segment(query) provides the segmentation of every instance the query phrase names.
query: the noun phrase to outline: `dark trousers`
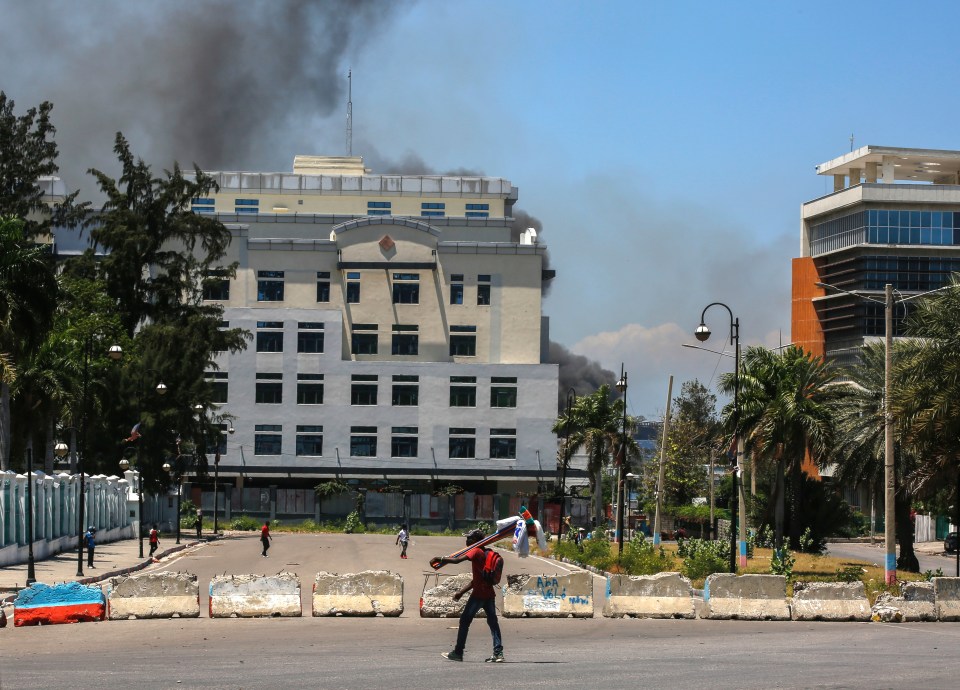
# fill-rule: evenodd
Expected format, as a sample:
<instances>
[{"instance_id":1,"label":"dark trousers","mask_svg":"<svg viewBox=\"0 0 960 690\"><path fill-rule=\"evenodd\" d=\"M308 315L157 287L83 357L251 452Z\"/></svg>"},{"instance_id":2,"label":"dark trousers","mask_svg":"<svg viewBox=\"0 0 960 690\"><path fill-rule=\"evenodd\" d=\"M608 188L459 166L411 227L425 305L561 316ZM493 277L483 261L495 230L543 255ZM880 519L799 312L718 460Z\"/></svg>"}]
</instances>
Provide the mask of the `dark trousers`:
<instances>
[{"instance_id":1,"label":"dark trousers","mask_svg":"<svg viewBox=\"0 0 960 690\"><path fill-rule=\"evenodd\" d=\"M156 551L158 547L158 543L151 543L150 545L150 549L149 556L152 557Z\"/></svg>"},{"instance_id":2,"label":"dark trousers","mask_svg":"<svg viewBox=\"0 0 960 690\"><path fill-rule=\"evenodd\" d=\"M270 543L268 539L261 539L262 543L262 555L265 556L267 555L267 552L270 547Z\"/></svg>"},{"instance_id":3,"label":"dark trousers","mask_svg":"<svg viewBox=\"0 0 960 690\"><path fill-rule=\"evenodd\" d=\"M88 546L87 551L88 556L87 559L87 563L88 567L94 567L94 552L95 548Z\"/></svg>"},{"instance_id":4,"label":"dark trousers","mask_svg":"<svg viewBox=\"0 0 960 690\"><path fill-rule=\"evenodd\" d=\"M501 634L496 612L495 599L482 599L470 596L460 617L457 639L455 650L462 654L464 651L469 628L477 612L481 609L485 610L487 623L492 635L494 654L501 654L503 650Z\"/></svg>"}]
</instances>

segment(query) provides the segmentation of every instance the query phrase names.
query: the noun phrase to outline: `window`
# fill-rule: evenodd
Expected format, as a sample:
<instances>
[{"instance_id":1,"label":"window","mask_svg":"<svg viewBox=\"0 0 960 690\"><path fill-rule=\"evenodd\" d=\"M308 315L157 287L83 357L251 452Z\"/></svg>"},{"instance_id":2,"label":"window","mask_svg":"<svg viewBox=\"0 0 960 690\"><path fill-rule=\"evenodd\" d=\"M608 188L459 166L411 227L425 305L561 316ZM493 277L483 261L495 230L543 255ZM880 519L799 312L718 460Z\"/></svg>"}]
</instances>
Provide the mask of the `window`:
<instances>
[{"instance_id":1,"label":"window","mask_svg":"<svg viewBox=\"0 0 960 690\"><path fill-rule=\"evenodd\" d=\"M351 378L352 382L351 389L351 405L360 405L364 406L377 405L378 378L377 375L353 375Z\"/></svg>"},{"instance_id":2,"label":"window","mask_svg":"<svg viewBox=\"0 0 960 690\"><path fill-rule=\"evenodd\" d=\"M475 429L471 428L450 428L449 449L449 459L470 459L475 457Z\"/></svg>"},{"instance_id":3,"label":"window","mask_svg":"<svg viewBox=\"0 0 960 690\"><path fill-rule=\"evenodd\" d=\"M324 324L321 322L298 322L298 338L297 353L323 353L324 349Z\"/></svg>"},{"instance_id":4,"label":"window","mask_svg":"<svg viewBox=\"0 0 960 690\"><path fill-rule=\"evenodd\" d=\"M391 210L392 202L383 202L369 201L367 204L367 214L372 216L377 215L391 215L392 211Z\"/></svg>"},{"instance_id":5,"label":"window","mask_svg":"<svg viewBox=\"0 0 960 690\"><path fill-rule=\"evenodd\" d=\"M393 278L394 282L392 287L394 304L419 304L419 274L394 273Z\"/></svg>"},{"instance_id":6,"label":"window","mask_svg":"<svg viewBox=\"0 0 960 690\"><path fill-rule=\"evenodd\" d=\"M393 328L391 353L395 355L414 356L418 355L418 326L414 325L394 325Z\"/></svg>"},{"instance_id":7,"label":"window","mask_svg":"<svg viewBox=\"0 0 960 690\"><path fill-rule=\"evenodd\" d=\"M459 305L463 305L463 284L451 284L450 289L450 304Z\"/></svg>"},{"instance_id":8,"label":"window","mask_svg":"<svg viewBox=\"0 0 960 690\"><path fill-rule=\"evenodd\" d=\"M317 303L325 303L330 301L330 272L326 271L323 272L317 271Z\"/></svg>"},{"instance_id":9,"label":"window","mask_svg":"<svg viewBox=\"0 0 960 690\"><path fill-rule=\"evenodd\" d=\"M282 322L257 322L258 331L256 335L256 351L261 352L276 353L283 352L283 341ZM275 330L259 330L261 329L277 329Z\"/></svg>"},{"instance_id":10,"label":"window","mask_svg":"<svg viewBox=\"0 0 960 690\"><path fill-rule=\"evenodd\" d=\"M282 404L282 374L278 373L257 373L256 378L256 386L255 403L262 404Z\"/></svg>"},{"instance_id":11,"label":"window","mask_svg":"<svg viewBox=\"0 0 960 690\"><path fill-rule=\"evenodd\" d=\"M450 407L476 407L476 378L464 376L450 376Z\"/></svg>"},{"instance_id":12,"label":"window","mask_svg":"<svg viewBox=\"0 0 960 690\"><path fill-rule=\"evenodd\" d=\"M421 203L421 217L441 217L445 216L445 203Z\"/></svg>"},{"instance_id":13,"label":"window","mask_svg":"<svg viewBox=\"0 0 960 690\"><path fill-rule=\"evenodd\" d=\"M296 438L296 456L322 456L323 436L323 425L297 425L296 429L297 433Z\"/></svg>"},{"instance_id":14,"label":"window","mask_svg":"<svg viewBox=\"0 0 960 690\"><path fill-rule=\"evenodd\" d=\"M450 335L450 356L476 356L476 335Z\"/></svg>"},{"instance_id":15,"label":"window","mask_svg":"<svg viewBox=\"0 0 960 690\"><path fill-rule=\"evenodd\" d=\"M492 428L490 431L490 459L516 459L516 429L504 429Z\"/></svg>"},{"instance_id":16,"label":"window","mask_svg":"<svg viewBox=\"0 0 960 690\"><path fill-rule=\"evenodd\" d=\"M258 301L283 301L284 297L284 271L265 271L258 271Z\"/></svg>"},{"instance_id":17,"label":"window","mask_svg":"<svg viewBox=\"0 0 960 690\"><path fill-rule=\"evenodd\" d=\"M402 458L413 458L417 457L418 451L418 427L393 427L391 441L391 457Z\"/></svg>"},{"instance_id":18,"label":"window","mask_svg":"<svg viewBox=\"0 0 960 690\"><path fill-rule=\"evenodd\" d=\"M351 426L350 452L350 456L357 457L375 457L377 453L377 427L355 426Z\"/></svg>"},{"instance_id":19,"label":"window","mask_svg":"<svg viewBox=\"0 0 960 690\"><path fill-rule=\"evenodd\" d=\"M255 214L259 213L259 199L235 199L235 213L240 214Z\"/></svg>"},{"instance_id":20,"label":"window","mask_svg":"<svg viewBox=\"0 0 960 690\"><path fill-rule=\"evenodd\" d=\"M194 198L191 202L191 211L195 213L207 213L211 214L215 212L215 200L212 198Z\"/></svg>"},{"instance_id":21,"label":"window","mask_svg":"<svg viewBox=\"0 0 960 690\"><path fill-rule=\"evenodd\" d=\"M255 425L255 432L254 455L280 455L282 452L282 437L280 433L282 430L282 425Z\"/></svg>"},{"instance_id":22,"label":"window","mask_svg":"<svg viewBox=\"0 0 960 690\"><path fill-rule=\"evenodd\" d=\"M466 206L466 217L472 217L485 218L489 217L489 204L485 203L481 204L478 203L474 204L468 203Z\"/></svg>"},{"instance_id":23,"label":"window","mask_svg":"<svg viewBox=\"0 0 960 690\"><path fill-rule=\"evenodd\" d=\"M517 389L516 385L517 381L516 377L491 377L491 389L490 406L496 408L513 408L517 407Z\"/></svg>"},{"instance_id":24,"label":"window","mask_svg":"<svg viewBox=\"0 0 960 690\"><path fill-rule=\"evenodd\" d=\"M206 278L203 283L203 300L212 301L228 301L230 297L230 281L225 270L219 269L206 272Z\"/></svg>"},{"instance_id":25,"label":"window","mask_svg":"<svg viewBox=\"0 0 960 690\"><path fill-rule=\"evenodd\" d=\"M324 374L298 374L297 379L297 405L318 405L323 404L324 385L322 382L324 378Z\"/></svg>"},{"instance_id":26,"label":"window","mask_svg":"<svg viewBox=\"0 0 960 690\"><path fill-rule=\"evenodd\" d=\"M392 405L397 406L418 406L419 377L412 375L393 375L392 398Z\"/></svg>"},{"instance_id":27,"label":"window","mask_svg":"<svg viewBox=\"0 0 960 690\"><path fill-rule=\"evenodd\" d=\"M228 402L228 372L218 372L210 371L204 373L204 379L210 386L210 401L213 403L223 404Z\"/></svg>"},{"instance_id":28,"label":"window","mask_svg":"<svg viewBox=\"0 0 960 690\"><path fill-rule=\"evenodd\" d=\"M490 305L491 292L490 275L478 275L477 302L478 305Z\"/></svg>"},{"instance_id":29,"label":"window","mask_svg":"<svg viewBox=\"0 0 960 690\"><path fill-rule=\"evenodd\" d=\"M354 324L351 345L351 350L352 354L361 355L374 355L378 353L378 336L377 332L378 328L378 324Z\"/></svg>"},{"instance_id":30,"label":"window","mask_svg":"<svg viewBox=\"0 0 960 690\"><path fill-rule=\"evenodd\" d=\"M348 272L347 277L347 303L360 303L360 272Z\"/></svg>"}]
</instances>

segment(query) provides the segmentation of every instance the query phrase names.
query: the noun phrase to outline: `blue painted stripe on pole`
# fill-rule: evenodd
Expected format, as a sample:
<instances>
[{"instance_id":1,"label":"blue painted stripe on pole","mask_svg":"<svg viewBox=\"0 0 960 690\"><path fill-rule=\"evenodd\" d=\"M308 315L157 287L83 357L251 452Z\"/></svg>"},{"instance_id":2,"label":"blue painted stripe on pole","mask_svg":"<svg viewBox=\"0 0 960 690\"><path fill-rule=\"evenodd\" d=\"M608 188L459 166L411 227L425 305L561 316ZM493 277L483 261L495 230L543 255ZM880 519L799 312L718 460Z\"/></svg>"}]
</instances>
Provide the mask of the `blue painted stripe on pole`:
<instances>
[{"instance_id":1,"label":"blue painted stripe on pole","mask_svg":"<svg viewBox=\"0 0 960 690\"><path fill-rule=\"evenodd\" d=\"M655 534L653 538L653 545L655 546L659 546L661 542L660 534Z\"/></svg>"},{"instance_id":2,"label":"blue painted stripe on pole","mask_svg":"<svg viewBox=\"0 0 960 690\"><path fill-rule=\"evenodd\" d=\"M747 542L745 541L740 541L739 544L739 552L741 556L746 556L747 554Z\"/></svg>"},{"instance_id":3,"label":"blue painted stripe on pole","mask_svg":"<svg viewBox=\"0 0 960 690\"><path fill-rule=\"evenodd\" d=\"M609 574L606 578L606 596L609 598L611 595L611 578Z\"/></svg>"},{"instance_id":4,"label":"blue painted stripe on pole","mask_svg":"<svg viewBox=\"0 0 960 690\"><path fill-rule=\"evenodd\" d=\"M887 553L885 558L886 570L891 571L896 571L896 553Z\"/></svg>"},{"instance_id":5,"label":"blue painted stripe on pole","mask_svg":"<svg viewBox=\"0 0 960 690\"><path fill-rule=\"evenodd\" d=\"M703 596L704 601L708 601L710 599L709 580L708 578L704 583Z\"/></svg>"}]
</instances>

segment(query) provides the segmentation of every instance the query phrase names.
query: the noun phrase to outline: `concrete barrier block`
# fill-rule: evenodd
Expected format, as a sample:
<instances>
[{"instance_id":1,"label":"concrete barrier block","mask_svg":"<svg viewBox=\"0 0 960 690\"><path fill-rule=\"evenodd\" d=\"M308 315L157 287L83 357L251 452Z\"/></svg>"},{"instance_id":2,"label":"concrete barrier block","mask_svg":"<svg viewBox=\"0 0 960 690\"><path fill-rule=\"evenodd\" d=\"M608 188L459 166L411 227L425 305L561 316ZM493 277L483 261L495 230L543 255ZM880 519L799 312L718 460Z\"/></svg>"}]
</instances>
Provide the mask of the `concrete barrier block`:
<instances>
[{"instance_id":1,"label":"concrete barrier block","mask_svg":"<svg viewBox=\"0 0 960 690\"><path fill-rule=\"evenodd\" d=\"M607 596L603 611L604 617L678 618L691 619L697 617L690 580L677 573L664 572L649 576L610 575L607 579Z\"/></svg>"},{"instance_id":2,"label":"concrete barrier block","mask_svg":"<svg viewBox=\"0 0 960 690\"><path fill-rule=\"evenodd\" d=\"M453 601L453 595L472 580L472 574L459 574L439 580L434 587L425 589L420 600L420 616L424 618L459 618L463 611L468 597L464 597L457 601ZM481 610L476 616L485 618L485 612Z\"/></svg>"},{"instance_id":3,"label":"concrete barrier block","mask_svg":"<svg viewBox=\"0 0 960 690\"><path fill-rule=\"evenodd\" d=\"M952 577L934 577L932 580L936 606L937 621L960 621L960 578Z\"/></svg>"},{"instance_id":4,"label":"concrete barrier block","mask_svg":"<svg viewBox=\"0 0 960 690\"><path fill-rule=\"evenodd\" d=\"M704 586L704 602L708 618L717 619L763 620L791 620L790 608L786 598L786 577L777 575L758 575L754 574L739 576L727 573L709 575Z\"/></svg>"},{"instance_id":5,"label":"concrete barrier block","mask_svg":"<svg viewBox=\"0 0 960 690\"><path fill-rule=\"evenodd\" d=\"M198 618L200 613L198 580L196 575L164 571L111 578L107 584L107 616L110 620L183 617Z\"/></svg>"},{"instance_id":6,"label":"concrete barrier block","mask_svg":"<svg viewBox=\"0 0 960 690\"><path fill-rule=\"evenodd\" d=\"M862 582L798 582L794 584L792 607L793 620L804 621L868 621L871 617L871 608Z\"/></svg>"},{"instance_id":7,"label":"concrete barrier block","mask_svg":"<svg viewBox=\"0 0 960 690\"><path fill-rule=\"evenodd\" d=\"M579 571L563 575L509 575L504 593L503 615L508 618L525 617L569 617L586 618L594 616L593 577L589 572Z\"/></svg>"},{"instance_id":8,"label":"concrete barrier block","mask_svg":"<svg viewBox=\"0 0 960 690\"><path fill-rule=\"evenodd\" d=\"M282 572L276 575L254 575L250 574L215 576L210 583L210 618L241 617L298 617L302 615L299 579L295 573Z\"/></svg>"},{"instance_id":9,"label":"concrete barrier block","mask_svg":"<svg viewBox=\"0 0 960 690\"><path fill-rule=\"evenodd\" d=\"M371 571L349 574L340 574L325 572L318 573L313 588L312 613L313 617L330 616L400 616L403 611L403 580L400 575L389 571Z\"/></svg>"},{"instance_id":10,"label":"concrete barrier block","mask_svg":"<svg viewBox=\"0 0 960 690\"><path fill-rule=\"evenodd\" d=\"M83 585L76 582L70 582L52 585L37 583L20 591L14 601L14 625L18 627L32 625L45 625L104 620L106 608L104 595L100 587Z\"/></svg>"},{"instance_id":11,"label":"concrete barrier block","mask_svg":"<svg viewBox=\"0 0 960 690\"><path fill-rule=\"evenodd\" d=\"M896 597L886 593L881 593L873 606L871 620L879 622L894 622L937 621L937 615L933 582L902 582L901 587L901 597Z\"/></svg>"}]
</instances>

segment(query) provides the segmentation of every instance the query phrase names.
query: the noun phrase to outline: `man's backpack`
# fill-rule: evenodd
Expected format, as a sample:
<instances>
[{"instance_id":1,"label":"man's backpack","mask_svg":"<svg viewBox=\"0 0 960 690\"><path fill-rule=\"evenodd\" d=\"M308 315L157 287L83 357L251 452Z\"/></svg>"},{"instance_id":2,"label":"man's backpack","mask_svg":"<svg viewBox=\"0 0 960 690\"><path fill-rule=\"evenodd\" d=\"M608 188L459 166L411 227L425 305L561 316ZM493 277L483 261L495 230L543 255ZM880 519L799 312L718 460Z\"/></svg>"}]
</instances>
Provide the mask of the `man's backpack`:
<instances>
[{"instance_id":1,"label":"man's backpack","mask_svg":"<svg viewBox=\"0 0 960 690\"><path fill-rule=\"evenodd\" d=\"M483 581L490 585L496 585L501 582L503 570L504 561L501 555L491 548L485 551L485 559L484 564L481 570L481 577Z\"/></svg>"}]
</instances>

